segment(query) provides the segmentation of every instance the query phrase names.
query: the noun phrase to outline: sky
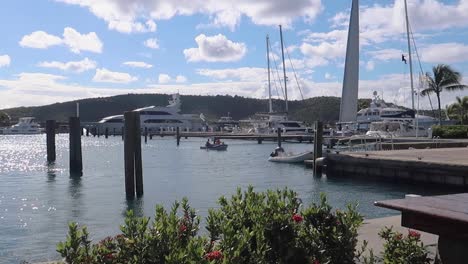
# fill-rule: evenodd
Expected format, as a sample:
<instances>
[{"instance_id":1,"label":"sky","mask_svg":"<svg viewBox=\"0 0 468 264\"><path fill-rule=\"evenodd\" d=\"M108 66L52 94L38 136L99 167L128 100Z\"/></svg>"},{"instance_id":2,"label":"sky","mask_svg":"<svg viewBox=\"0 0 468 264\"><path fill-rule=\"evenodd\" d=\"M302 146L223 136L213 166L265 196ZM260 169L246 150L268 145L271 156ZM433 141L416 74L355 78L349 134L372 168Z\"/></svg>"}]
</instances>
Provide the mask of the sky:
<instances>
[{"instance_id":1,"label":"sky","mask_svg":"<svg viewBox=\"0 0 468 264\"><path fill-rule=\"evenodd\" d=\"M200 95L234 95L268 99L266 36L269 35L271 47L271 91L274 98L283 98L280 36L278 25L283 27L288 99L296 100L318 96L341 96L342 85L351 0L177 0L16 0L2 2L0 13L0 109L9 107L41 105L78 99L130 93L174 93ZM403 0L360 0L360 69L359 98L371 98L374 90L387 101L410 107L411 103L409 65L401 61L402 53L408 58L404 6ZM468 0L408 0L408 14L415 44L419 57L413 56L415 86L419 88L418 73L431 71L432 66L441 63L449 64L463 76L463 84L468 82ZM455 96L468 95L467 91L442 93L442 106L455 101ZM420 98L420 108L429 108L429 98Z\"/></svg>"}]
</instances>

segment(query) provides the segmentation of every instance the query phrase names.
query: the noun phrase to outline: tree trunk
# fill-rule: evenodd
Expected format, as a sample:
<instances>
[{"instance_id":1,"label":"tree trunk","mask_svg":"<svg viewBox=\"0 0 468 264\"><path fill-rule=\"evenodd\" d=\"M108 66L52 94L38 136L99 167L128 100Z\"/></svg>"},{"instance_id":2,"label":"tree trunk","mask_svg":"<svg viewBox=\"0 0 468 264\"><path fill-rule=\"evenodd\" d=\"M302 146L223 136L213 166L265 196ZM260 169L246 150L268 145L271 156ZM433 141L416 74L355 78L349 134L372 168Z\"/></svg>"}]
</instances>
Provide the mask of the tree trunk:
<instances>
[{"instance_id":1,"label":"tree trunk","mask_svg":"<svg viewBox=\"0 0 468 264\"><path fill-rule=\"evenodd\" d=\"M440 97L440 93L436 93L438 101L439 118L439 127L441 124L442 118L441 114L442 116L441 108Z\"/></svg>"}]
</instances>

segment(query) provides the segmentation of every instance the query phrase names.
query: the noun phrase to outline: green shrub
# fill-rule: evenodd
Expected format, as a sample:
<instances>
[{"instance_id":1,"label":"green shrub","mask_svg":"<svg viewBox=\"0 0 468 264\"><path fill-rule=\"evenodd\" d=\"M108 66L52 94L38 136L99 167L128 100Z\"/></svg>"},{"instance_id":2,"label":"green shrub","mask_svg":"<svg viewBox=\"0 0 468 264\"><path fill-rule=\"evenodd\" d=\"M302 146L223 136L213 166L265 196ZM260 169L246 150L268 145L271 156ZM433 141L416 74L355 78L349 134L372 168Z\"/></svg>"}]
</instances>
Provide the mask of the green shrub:
<instances>
[{"instance_id":1,"label":"green shrub","mask_svg":"<svg viewBox=\"0 0 468 264\"><path fill-rule=\"evenodd\" d=\"M448 126L433 126L432 129L432 135L436 137L445 138L468 138L468 126L460 125L450 125Z\"/></svg>"},{"instance_id":2,"label":"green shrub","mask_svg":"<svg viewBox=\"0 0 468 264\"><path fill-rule=\"evenodd\" d=\"M380 232L379 236L385 240L386 242L384 246L383 259L384 264L404 264L408 263L417 264L428 264L432 261L428 255L428 251L426 247L420 240L420 235L417 231L409 230L407 236L403 236L403 234L393 231L392 228L386 228Z\"/></svg>"}]
</instances>

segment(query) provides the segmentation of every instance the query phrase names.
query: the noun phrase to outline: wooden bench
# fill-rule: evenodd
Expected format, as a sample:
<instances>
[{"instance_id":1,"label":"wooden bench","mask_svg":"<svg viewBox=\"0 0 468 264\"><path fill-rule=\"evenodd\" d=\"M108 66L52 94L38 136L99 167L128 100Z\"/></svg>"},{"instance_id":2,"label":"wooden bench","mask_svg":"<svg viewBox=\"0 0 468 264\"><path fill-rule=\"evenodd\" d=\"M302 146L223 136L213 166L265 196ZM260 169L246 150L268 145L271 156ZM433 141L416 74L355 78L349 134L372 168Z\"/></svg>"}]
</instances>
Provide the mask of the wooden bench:
<instances>
[{"instance_id":1,"label":"wooden bench","mask_svg":"<svg viewBox=\"0 0 468 264\"><path fill-rule=\"evenodd\" d=\"M460 193L462 194L422 197L412 197L404 199L390 200L374 202L376 206L401 211L402 215L401 225L410 228L438 235L439 237L438 246L438 250L441 261L445 264L458 263L468 263L468 193Z\"/></svg>"}]
</instances>

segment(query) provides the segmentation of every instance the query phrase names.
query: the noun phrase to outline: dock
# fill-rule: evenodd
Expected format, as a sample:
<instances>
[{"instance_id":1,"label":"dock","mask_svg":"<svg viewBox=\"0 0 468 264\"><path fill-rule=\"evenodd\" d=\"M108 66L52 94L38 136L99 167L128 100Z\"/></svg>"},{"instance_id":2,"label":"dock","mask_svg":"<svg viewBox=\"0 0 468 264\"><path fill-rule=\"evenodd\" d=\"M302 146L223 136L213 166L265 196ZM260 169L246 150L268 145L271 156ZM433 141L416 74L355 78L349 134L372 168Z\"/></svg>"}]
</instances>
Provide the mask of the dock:
<instances>
[{"instance_id":1,"label":"dock","mask_svg":"<svg viewBox=\"0 0 468 264\"><path fill-rule=\"evenodd\" d=\"M418 149L397 150L389 151L370 151L341 153L337 154L327 153L326 166L327 175L331 177L368 177L377 180L383 180L400 182L422 183L463 187L464 188L468 187L468 147L461 148Z\"/></svg>"}]
</instances>

